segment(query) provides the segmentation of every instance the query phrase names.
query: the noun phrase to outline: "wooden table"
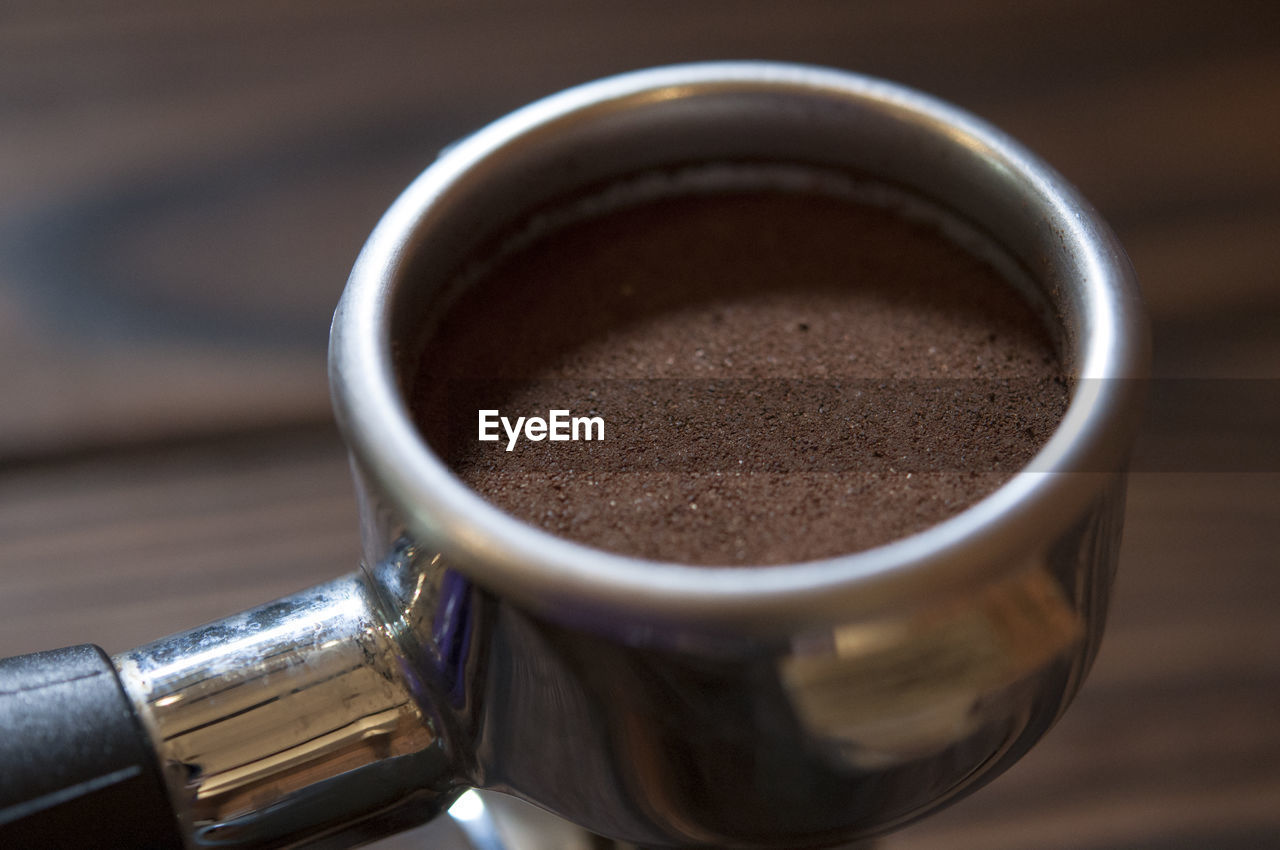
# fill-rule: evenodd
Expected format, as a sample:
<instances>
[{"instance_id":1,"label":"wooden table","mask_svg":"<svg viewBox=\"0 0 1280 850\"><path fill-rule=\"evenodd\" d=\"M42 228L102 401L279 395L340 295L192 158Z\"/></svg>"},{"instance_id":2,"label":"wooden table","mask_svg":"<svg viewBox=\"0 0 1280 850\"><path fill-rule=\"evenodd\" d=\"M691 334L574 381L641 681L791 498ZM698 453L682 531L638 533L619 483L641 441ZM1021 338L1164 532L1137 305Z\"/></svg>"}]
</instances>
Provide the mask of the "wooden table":
<instances>
[{"instance_id":1,"label":"wooden table","mask_svg":"<svg viewBox=\"0 0 1280 850\"><path fill-rule=\"evenodd\" d=\"M323 365L328 317L356 251L382 209L444 143L535 96L611 72L680 60L739 57L798 60L862 70L929 90L991 119L1056 164L1115 224L1143 279L1157 335L1158 392L1132 481L1122 568L1107 644L1075 707L1035 751L985 791L883 842L889 850L940 848L1259 848L1280 846L1280 415L1280 16L1270 3L822 2L489 3L482 13L459 1L294 4L241 2L188 6L133 0L103 12L89 4L12 4L0 13L0 656L90 640L115 651L304 587L355 565L356 529L344 453L330 421ZM423 846L431 832L390 839L385 847Z\"/></svg>"}]
</instances>

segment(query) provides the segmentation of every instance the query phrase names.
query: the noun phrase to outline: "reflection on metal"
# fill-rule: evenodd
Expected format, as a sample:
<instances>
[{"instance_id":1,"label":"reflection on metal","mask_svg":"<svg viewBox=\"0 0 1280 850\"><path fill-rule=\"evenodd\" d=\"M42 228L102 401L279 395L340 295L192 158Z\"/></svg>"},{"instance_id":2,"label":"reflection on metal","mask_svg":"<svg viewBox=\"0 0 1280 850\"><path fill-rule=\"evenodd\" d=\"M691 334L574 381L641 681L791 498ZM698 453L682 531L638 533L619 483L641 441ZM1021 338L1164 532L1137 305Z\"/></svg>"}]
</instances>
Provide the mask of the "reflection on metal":
<instances>
[{"instance_id":1,"label":"reflection on metal","mask_svg":"<svg viewBox=\"0 0 1280 850\"><path fill-rule=\"evenodd\" d=\"M351 576L219 622L133 650L115 658L125 684L156 740L164 766L198 844L267 844L278 839L328 831L356 815L399 805L432 808L431 779L444 765L441 740L408 691L396 666L398 656L382 624L369 614L362 580Z\"/></svg>"},{"instance_id":2,"label":"reflection on metal","mask_svg":"<svg viewBox=\"0 0 1280 850\"><path fill-rule=\"evenodd\" d=\"M839 627L831 632L824 648L810 646L782 661L780 674L807 732L819 745L837 750L852 765L865 769L891 766L939 752L962 741L984 721L983 707L1002 709L999 692L1030 676L1073 647L1082 635L1081 623L1056 582L1037 565L987 588L982 593L897 617Z\"/></svg>"},{"instance_id":3,"label":"reflection on metal","mask_svg":"<svg viewBox=\"0 0 1280 850\"><path fill-rule=\"evenodd\" d=\"M449 814L465 834L473 850L510 850L502 839L495 819L486 806L484 799L474 790L468 790L462 794L449 810Z\"/></svg>"},{"instance_id":4,"label":"reflection on metal","mask_svg":"<svg viewBox=\"0 0 1280 850\"><path fill-rule=\"evenodd\" d=\"M487 850L490 846L500 850L641 850L636 845L611 840L593 834L545 811L506 794L473 790L463 794L448 813L467 838L472 850ZM481 811L487 822L484 831L477 835L467 824L476 822ZM499 843L493 845L480 842L495 840Z\"/></svg>"}]
</instances>

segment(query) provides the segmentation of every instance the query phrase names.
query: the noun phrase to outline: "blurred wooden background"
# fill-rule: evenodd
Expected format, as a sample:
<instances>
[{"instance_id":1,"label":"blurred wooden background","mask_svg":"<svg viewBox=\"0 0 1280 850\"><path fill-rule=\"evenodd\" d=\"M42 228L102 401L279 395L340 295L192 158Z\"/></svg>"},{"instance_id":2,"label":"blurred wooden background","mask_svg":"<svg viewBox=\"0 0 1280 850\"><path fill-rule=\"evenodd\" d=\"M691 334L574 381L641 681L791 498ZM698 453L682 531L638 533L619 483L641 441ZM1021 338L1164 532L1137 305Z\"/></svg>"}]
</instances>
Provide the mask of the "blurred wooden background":
<instances>
[{"instance_id":1,"label":"blurred wooden background","mask_svg":"<svg viewBox=\"0 0 1280 850\"><path fill-rule=\"evenodd\" d=\"M1107 644L1074 709L1030 756L985 791L883 842L888 850L1259 848L1280 846L1280 471L1276 458L1280 370L1280 10L1274 3L904 0L894 4L704 0L700 2L244 2L195 5L129 0L112 4L8 2L0 10L0 656L92 640L114 651L290 592L354 566L357 534L343 450L329 419L324 360L328 318L359 246L381 211L444 143L537 96L608 73L680 60L765 57L834 65L900 80L967 107L1016 135L1074 181L1117 228L1141 275L1155 324L1159 376L1217 380L1229 402L1211 405L1177 392L1156 399L1132 484L1122 570ZM388 840L387 849L446 845L439 828Z\"/></svg>"}]
</instances>

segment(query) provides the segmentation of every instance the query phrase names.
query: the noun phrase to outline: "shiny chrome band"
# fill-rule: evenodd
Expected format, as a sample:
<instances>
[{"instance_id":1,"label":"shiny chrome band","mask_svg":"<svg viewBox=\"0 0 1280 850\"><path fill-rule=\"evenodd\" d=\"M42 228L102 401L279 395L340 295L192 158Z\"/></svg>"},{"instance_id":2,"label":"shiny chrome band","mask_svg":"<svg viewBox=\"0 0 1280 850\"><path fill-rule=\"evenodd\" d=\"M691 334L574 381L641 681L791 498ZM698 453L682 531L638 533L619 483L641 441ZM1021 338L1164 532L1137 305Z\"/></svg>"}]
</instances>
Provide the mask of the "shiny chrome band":
<instances>
[{"instance_id":1,"label":"shiny chrome band","mask_svg":"<svg viewBox=\"0 0 1280 850\"><path fill-rule=\"evenodd\" d=\"M420 708L403 675L400 652L384 624L370 610L363 578L351 575L267 605L121 654L114 659L125 685L153 735L164 768L195 845L266 847L340 830L383 832L367 821L392 818L414 823L433 815L449 799L448 760L436 723Z\"/></svg>"}]
</instances>

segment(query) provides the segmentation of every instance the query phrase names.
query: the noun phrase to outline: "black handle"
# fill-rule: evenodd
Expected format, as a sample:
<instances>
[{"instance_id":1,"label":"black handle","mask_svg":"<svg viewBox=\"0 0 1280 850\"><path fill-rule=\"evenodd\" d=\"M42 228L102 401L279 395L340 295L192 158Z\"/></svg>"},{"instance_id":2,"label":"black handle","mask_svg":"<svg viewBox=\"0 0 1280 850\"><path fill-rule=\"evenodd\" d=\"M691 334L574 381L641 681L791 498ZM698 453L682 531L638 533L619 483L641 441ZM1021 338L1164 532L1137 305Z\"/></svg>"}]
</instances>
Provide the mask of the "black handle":
<instances>
[{"instance_id":1,"label":"black handle","mask_svg":"<svg viewBox=\"0 0 1280 850\"><path fill-rule=\"evenodd\" d=\"M0 660L0 848L182 848L183 840L149 738L136 717L109 658L95 645L83 645Z\"/></svg>"}]
</instances>

